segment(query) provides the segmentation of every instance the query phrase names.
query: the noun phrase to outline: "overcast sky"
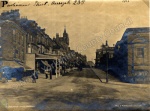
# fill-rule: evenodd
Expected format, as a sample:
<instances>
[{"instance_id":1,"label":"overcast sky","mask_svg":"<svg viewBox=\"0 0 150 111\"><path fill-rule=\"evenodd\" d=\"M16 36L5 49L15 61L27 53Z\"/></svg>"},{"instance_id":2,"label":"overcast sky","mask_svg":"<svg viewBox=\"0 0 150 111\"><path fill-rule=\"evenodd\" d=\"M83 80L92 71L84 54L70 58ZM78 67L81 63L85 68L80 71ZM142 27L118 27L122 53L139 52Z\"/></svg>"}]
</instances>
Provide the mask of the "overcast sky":
<instances>
[{"instance_id":1,"label":"overcast sky","mask_svg":"<svg viewBox=\"0 0 150 111\"><path fill-rule=\"evenodd\" d=\"M148 27L149 25L149 15L148 17L149 12L148 5L144 2L141 0L128 0L131 2L124 3L120 0L115 1L101 0L97 0L100 2L87 2L87 0L85 2L83 5L66 5L62 6L64 7L51 5L47 6L38 6L40 7L33 6L32 1L28 0L31 5L26 7L5 7L0 9L0 11L5 10L16 9L20 9L20 12L21 16L26 16L31 20L35 20L38 24L41 27L46 29L46 32L52 39L55 35L55 33L60 33L61 37L65 26L69 35L70 41L70 48L77 51L82 53L83 54L87 55L88 59L94 61L95 57L95 53L97 48L100 48L101 44L105 42L106 38L108 40L108 44L111 46L117 42L119 40L120 40L126 28L133 27ZM22 3L20 0L19 2L15 2L18 3ZM51 0L47 2L51 3ZM70 2L72 3L73 0ZM10 1L9 4L11 4ZM32 0L35 1L37 0ZM63 0L66 1L68 0ZM44 0L43 3L45 2Z\"/></svg>"}]
</instances>

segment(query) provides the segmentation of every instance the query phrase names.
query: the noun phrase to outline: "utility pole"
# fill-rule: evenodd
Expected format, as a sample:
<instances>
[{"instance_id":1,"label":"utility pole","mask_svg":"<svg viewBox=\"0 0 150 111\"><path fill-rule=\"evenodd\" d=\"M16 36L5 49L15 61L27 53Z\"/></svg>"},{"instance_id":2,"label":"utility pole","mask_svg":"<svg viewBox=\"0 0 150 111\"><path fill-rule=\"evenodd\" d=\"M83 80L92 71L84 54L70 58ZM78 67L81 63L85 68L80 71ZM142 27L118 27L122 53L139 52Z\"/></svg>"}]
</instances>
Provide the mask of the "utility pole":
<instances>
[{"instance_id":1,"label":"utility pole","mask_svg":"<svg viewBox=\"0 0 150 111\"><path fill-rule=\"evenodd\" d=\"M108 50L107 52L108 48L108 44L106 47L106 68L107 66L106 71L106 83L108 83Z\"/></svg>"}]
</instances>

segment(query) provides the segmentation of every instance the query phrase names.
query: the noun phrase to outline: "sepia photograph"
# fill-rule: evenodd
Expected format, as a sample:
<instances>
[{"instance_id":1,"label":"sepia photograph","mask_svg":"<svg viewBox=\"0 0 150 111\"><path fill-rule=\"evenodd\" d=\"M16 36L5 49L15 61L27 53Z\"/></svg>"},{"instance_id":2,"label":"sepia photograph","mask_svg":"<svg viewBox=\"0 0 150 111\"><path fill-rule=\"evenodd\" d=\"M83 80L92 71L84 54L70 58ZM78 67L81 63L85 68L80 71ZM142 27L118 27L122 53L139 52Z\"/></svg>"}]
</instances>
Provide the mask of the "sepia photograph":
<instances>
[{"instance_id":1,"label":"sepia photograph","mask_svg":"<svg viewBox=\"0 0 150 111\"><path fill-rule=\"evenodd\" d=\"M1 0L0 3L0 111L150 111L150 49L149 4L149 0Z\"/></svg>"}]
</instances>

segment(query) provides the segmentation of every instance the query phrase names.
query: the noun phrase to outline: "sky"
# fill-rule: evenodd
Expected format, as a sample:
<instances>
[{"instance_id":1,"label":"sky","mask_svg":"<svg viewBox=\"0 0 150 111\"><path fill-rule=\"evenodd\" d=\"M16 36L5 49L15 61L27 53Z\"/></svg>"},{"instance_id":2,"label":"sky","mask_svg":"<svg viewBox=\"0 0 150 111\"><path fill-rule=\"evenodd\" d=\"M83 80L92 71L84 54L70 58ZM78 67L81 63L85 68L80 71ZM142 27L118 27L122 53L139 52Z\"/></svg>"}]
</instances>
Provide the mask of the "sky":
<instances>
[{"instance_id":1,"label":"sky","mask_svg":"<svg viewBox=\"0 0 150 111\"><path fill-rule=\"evenodd\" d=\"M36 0L29 0L26 2L9 0L9 4L16 3L22 4L26 4L30 3L30 5L26 7L9 7L5 6L0 8L0 13L4 10L17 9L21 10L20 11L21 16L26 16L30 20L35 20L38 24L41 27L46 29L46 33L52 38L55 37L56 33L59 33L61 37L62 36L64 28L65 25L66 27L67 33L69 34L70 44L70 48L83 54L87 56L87 60L92 61L94 61L96 54L95 55L96 49L97 49L101 47L102 43L106 44L105 43L106 39L108 42L109 46L111 46L121 39L124 32L127 28L140 27L149 27L149 9L146 0L129 0L129 2L122 2L122 0L117 0L113 1L107 0L99 0L91 1L85 0L85 3L81 5L72 5L72 4L74 0L71 0L71 4L69 5L65 5L62 7L58 5L40 6L33 6ZM46 1L37 0L42 3L43 3L47 1L50 3L53 1L44 0ZM59 0L62 1L68 1L66 0Z\"/></svg>"}]
</instances>

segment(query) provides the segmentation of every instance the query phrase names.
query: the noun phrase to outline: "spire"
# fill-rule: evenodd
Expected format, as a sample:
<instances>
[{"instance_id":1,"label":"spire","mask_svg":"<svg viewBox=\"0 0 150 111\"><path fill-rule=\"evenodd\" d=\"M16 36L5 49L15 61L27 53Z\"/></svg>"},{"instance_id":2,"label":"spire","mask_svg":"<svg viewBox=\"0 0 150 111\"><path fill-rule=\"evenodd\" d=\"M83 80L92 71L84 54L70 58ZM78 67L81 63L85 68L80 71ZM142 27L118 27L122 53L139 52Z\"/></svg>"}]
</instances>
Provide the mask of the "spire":
<instances>
[{"instance_id":1,"label":"spire","mask_svg":"<svg viewBox=\"0 0 150 111\"><path fill-rule=\"evenodd\" d=\"M64 26L64 33L66 33L66 26Z\"/></svg>"},{"instance_id":2,"label":"spire","mask_svg":"<svg viewBox=\"0 0 150 111\"><path fill-rule=\"evenodd\" d=\"M108 41L106 39L106 46L108 46Z\"/></svg>"},{"instance_id":3,"label":"spire","mask_svg":"<svg viewBox=\"0 0 150 111\"><path fill-rule=\"evenodd\" d=\"M66 26L64 26L64 29L63 38L67 45L68 44L69 46L69 40L68 33L66 31Z\"/></svg>"}]
</instances>

